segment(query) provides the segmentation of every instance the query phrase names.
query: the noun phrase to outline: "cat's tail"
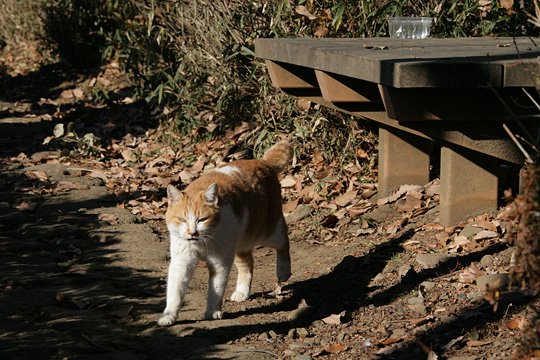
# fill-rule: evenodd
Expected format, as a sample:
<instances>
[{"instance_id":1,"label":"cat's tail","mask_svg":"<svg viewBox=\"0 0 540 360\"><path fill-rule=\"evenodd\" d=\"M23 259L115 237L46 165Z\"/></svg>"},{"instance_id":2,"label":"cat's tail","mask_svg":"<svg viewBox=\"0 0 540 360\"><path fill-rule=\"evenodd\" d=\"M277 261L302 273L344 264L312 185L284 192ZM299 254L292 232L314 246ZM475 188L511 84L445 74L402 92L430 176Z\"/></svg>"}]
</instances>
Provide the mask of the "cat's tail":
<instances>
[{"instance_id":1,"label":"cat's tail","mask_svg":"<svg viewBox=\"0 0 540 360\"><path fill-rule=\"evenodd\" d=\"M271 148L266 151L262 159L267 162L275 169L277 173L283 172L290 164L292 160L293 156L293 148L291 144L287 141L281 141L272 146Z\"/></svg>"}]
</instances>

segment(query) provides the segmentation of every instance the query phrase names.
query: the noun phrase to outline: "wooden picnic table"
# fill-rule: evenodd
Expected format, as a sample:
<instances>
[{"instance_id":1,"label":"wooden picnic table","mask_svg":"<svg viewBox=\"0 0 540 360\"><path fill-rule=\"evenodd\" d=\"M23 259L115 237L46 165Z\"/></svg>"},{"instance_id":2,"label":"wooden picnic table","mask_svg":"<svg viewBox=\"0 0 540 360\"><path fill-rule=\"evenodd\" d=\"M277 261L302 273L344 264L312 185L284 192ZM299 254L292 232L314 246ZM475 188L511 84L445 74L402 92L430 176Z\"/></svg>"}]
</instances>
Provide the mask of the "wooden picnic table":
<instances>
[{"instance_id":1,"label":"wooden picnic table","mask_svg":"<svg viewBox=\"0 0 540 360\"><path fill-rule=\"evenodd\" d=\"M502 167L519 169L525 158L508 133L508 129L536 135L539 127L538 112L523 89L536 96L536 87L540 76L538 39L524 38L490 38L424 39L420 40L385 38L326 39L296 38L256 39L255 44L256 56L265 60L273 85L290 94L357 116L379 123L379 190L384 196L403 184L426 184L430 179L430 158L437 154L440 159L440 222L446 225L453 224L471 215L497 208L499 179L502 175Z\"/></svg>"}]
</instances>

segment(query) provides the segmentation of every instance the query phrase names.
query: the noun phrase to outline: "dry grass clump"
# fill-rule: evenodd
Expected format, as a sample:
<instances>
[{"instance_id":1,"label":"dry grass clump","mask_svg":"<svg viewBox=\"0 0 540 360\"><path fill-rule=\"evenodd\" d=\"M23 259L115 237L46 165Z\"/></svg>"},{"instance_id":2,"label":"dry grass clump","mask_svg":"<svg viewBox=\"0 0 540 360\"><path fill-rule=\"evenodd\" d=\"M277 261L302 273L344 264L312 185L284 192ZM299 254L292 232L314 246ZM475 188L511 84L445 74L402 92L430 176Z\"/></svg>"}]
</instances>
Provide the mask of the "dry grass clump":
<instances>
[{"instance_id":1,"label":"dry grass clump","mask_svg":"<svg viewBox=\"0 0 540 360\"><path fill-rule=\"evenodd\" d=\"M40 16L42 12L42 1L1 0L0 3L0 56L6 53L9 58L7 62L0 58L0 76L5 73L15 75L22 71L30 71L35 70L40 66L39 62L50 57L50 52L45 48L40 40L43 28L42 17ZM17 69L13 69L8 67L5 62L17 63L19 65Z\"/></svg>"},{"instance_id":2,"label":"dry grass clump","mask_svg":"<svg viewBox=\"0 0 540 360\"><path fill-rule=\"evenodd\" d=\"M39 32L43 29L41 20L42 2L38 1L2 0L0 3L0 43L4 46L15 48L21 44L29 42L34 42L39 40Z\"/></svg>"}]
</instances>

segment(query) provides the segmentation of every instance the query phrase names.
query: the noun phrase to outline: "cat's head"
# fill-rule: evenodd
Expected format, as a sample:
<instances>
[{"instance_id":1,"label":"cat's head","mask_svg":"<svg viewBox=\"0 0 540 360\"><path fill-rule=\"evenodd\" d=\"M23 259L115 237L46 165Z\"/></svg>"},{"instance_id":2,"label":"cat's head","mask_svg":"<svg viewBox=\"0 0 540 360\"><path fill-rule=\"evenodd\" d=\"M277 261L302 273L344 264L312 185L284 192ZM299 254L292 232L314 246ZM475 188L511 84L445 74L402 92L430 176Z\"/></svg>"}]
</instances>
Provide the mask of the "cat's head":
<instances>
[{"instance_id":1,"label":"cat's head","mask_svg":"<svg viewBox=\"0 0 540 360\"><path fill-rule=\"evenodd\" d=\"M168 208L166 214L167 225L172 235L183 240L192 241L198 241L206 239L211 234L214 227L219 221L218 193L217 184L213 183L203 190L188 193L180 190L170 184L167 189L168 197Z\"/></svg>"}]
</instances>

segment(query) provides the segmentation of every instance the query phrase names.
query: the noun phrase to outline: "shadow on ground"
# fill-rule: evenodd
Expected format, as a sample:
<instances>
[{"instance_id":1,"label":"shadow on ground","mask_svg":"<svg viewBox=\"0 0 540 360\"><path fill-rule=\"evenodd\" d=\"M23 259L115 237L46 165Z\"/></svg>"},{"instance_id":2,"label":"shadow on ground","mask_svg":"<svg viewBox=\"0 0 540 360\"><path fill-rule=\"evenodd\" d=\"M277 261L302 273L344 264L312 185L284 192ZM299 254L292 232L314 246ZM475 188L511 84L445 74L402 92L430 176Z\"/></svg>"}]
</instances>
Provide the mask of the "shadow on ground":
<instances>
[{"instance_id":1,"label":"shadow on ground","mask_svg":"<svg viewBox=\"0 0 540 360\"><path fill-rule=\"evenodd\" d=\"M148 257L154 262L160 256L165 261L166 246L160 237L154 234L127 211L116 208L117 200L109 194L100 181L75 174L69 168L54 161L41 164L39 159L29 160L33 153L49 150L61 151L70 150L69 145L59 142L43 146L43 142L58 122L76 121L76 128L97 132L105 142L124 135L137 127L140 132L156 124L149 118L142 118L146 111L140 104L118 104L101 108L84 101L55 103L63 91L79 87L83 79L59 64L51 64L27 75L14 77L2 74L0 90L0 326L0 357L4 359L65 358L95 358L125 355L129 358L150 355L151 351L139 336L140 328L135 328L129 321L145 310L146 299L162 297L161 269L135 260L126 245L136 246L138 240L147 242L157 250ZM103 213L114 213L118 221L114 224L98 220ZM78 185L69 191L57 190L60 180ZM66 116L57 117L59 111Z\"/></svg>"}]
</instances>

